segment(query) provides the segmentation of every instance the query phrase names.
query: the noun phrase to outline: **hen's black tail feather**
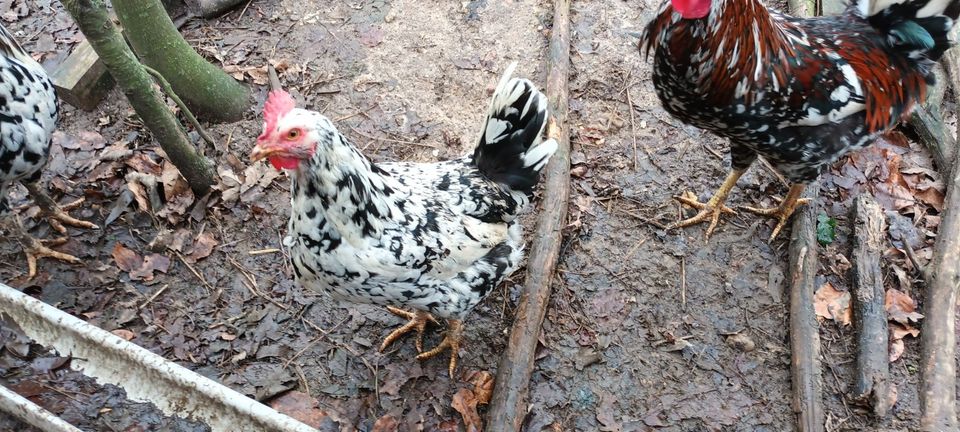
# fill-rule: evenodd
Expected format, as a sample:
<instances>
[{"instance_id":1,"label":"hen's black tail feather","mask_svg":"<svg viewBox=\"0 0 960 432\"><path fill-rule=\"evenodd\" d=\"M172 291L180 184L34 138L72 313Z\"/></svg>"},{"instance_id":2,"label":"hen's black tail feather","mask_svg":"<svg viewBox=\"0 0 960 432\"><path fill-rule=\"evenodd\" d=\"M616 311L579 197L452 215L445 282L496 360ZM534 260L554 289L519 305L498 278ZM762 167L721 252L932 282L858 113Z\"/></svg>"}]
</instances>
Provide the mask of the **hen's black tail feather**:
<instances>
[{"instance_id":1,"label":"hen's black tail feather","mask_svg":"<svg viewBox=\"0 0 960 432\"><path fill-rule=\"evenodd\" d=\"M551 140L541 143L541 135L548 117L546 98L529 80L510 77L517 63L513 63L508 68L494 92L487 117L484 122L479 143L474 152L473 160L481 172L490 179L512 190L530 193L538 181L540 171L557 148L557 141Z\"/></svg>"}]
</instances>

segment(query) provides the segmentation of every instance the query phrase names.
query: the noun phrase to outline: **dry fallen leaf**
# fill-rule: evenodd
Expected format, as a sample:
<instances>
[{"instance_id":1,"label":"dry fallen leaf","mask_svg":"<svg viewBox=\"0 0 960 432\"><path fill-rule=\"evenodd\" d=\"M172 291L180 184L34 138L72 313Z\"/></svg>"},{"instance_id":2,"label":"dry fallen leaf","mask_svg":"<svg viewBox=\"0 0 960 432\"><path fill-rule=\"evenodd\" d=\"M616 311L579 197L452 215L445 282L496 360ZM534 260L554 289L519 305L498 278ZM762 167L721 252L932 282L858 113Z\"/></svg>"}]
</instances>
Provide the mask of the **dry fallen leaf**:
<instances>
[{"instance_id":1,"label":"dry fallen leaf","mask_svg":"<svg viewBox=\"0 0 960 432\"><path fill-rule=\"evenodd\" d=\"M297 391L290 391L274 399L270 403L270 407L303 423L314 428L319 428L323 420L329 415L319 408L319 401L307 394Z\"/></svg>"},{"instance_id":2,"label":"dry fallen leaf","mask_svg":"<svg viewBox=\"0 0 960 432\"><path fill-rule=\"evenodd\" d=\"M840 291L833 287L831 283L827 282L818 289L814 296L814 302L815 312L818 317L828 319L832 319L843 325L850 325L852 321L852 311L850 305L851 297L849 291Z\"/></svg>"},{"instance_id":3,"label":"dry fallen leaf","mask_svg":"<svg viewBox=\"0 0 960 432\"><path fill-rule=\"evenodd\" d=\"M372 432L388 432L397 431L399 427L399 422L393 415L387 414L377 419L373 426Z\"/></svg>"},{"instance_id":4,"label":"dry fallen leaf","mask_svg":"<svg viewBox=\"0 0 960 432\"><path fill-rule=\"evenodd\" d=\"M470 389L462 388L453 396L451 405L456 411L460 413L463 419L466 432L482 431L482 422L477 411L477 398Z\"/></svg>"},{"instance_id":5,"label":"dry fallen leaf","mask_svg":"<svg viewBox=\"0 0 960 432\"><path fill-rule=\"evenodd\" d=\"M128 272L131 280L139 280L150 281L154 279L154 271L158 271L166 273L170 264L169 258L163 255L157 254L151 254L145 257L141 257L140 255L117 242L112 252L112 255L118 267L123 271Z\"/></svg>"},{"instance_id":6,"label":"dry fallen leaf","mask_svg":"<svg viewBox=\"0 0 960 432\"><path fill-rule=\"evenodd\" d=\"M886 291L884 307L888 314L889 319L901 324L907 325L911 322L917 323L924 316L916 311L916 302L906 294L899 290L895 289L889 289Z\"/></svg>"},{"instance_id":7,"label":"dry fallen leaf","mask_svg":"<svg viewBox=\"0 0 960 432\"><path fill-rule=\"evenodd\" d=\"M137 280L150 281L154 279L154 271L158 271L164 273L168 271L170 263L170 259L164 255L154 253L144 257L141 267L129 273L131 280Z\"/></svg>"},{"instance_id":8,"label":"dry fallen leaf","mask_svg":"<svg viewBox=\"0 0 960 432\"><path fill-rule=\"evenodd\" d=\"M894 362L902 356L905 348L903 338L907 336L918 337L919 335L919 330L908 325L904 325L893 323L890 325L889 360L890 362Z\"/></svg>"},{"instance_id":9,"label":"dry fallen leaf","mask_svg":"<svg viewBox=\"0 0 960 432\"><path fill-rule=\"evenodd\" d=\"M135 335L132 331L124 329L116 329L111 331L113 334L127 341L132 341L130 340L134 339Z\"/></svg>"},{"instance_id":10,"label":"dry fallen leaf","mask_svg":"<svg viewBox=\"0 0 960 432\"><path fill-rule=\"evenodd\" d=\"M211 254L215 246L219 244L213 235L207 232L204 232L198 236L193 246L193 248L188 258L190 261L195 262L207 257Z\"/></svg>"},{"instance_id":11,"label":"dry fallen leaf","mask_svg":"<svg viewBox=\"0 0 960 432\"><path fill-rule=\"evenodd\" d=\"M491 399L495 381L493 375L486 371L480 371L478 372L474 372L469 380L474 386L473 392L477 400L478 405L487 405Z\"/></svg>"},{"instance_id":12,"label":"dry fallen leaf","mask_svg":"<svg viewBox=\"0 0 960 432\"><path fill-rule=\"evenodd\" d=\"M116 263L117 267L126 272L130 272L140 268L143 262L142 258L135 252L125 247L119 242L117 242L112 252L112 255Z\"/></svg>"}]
</instances>

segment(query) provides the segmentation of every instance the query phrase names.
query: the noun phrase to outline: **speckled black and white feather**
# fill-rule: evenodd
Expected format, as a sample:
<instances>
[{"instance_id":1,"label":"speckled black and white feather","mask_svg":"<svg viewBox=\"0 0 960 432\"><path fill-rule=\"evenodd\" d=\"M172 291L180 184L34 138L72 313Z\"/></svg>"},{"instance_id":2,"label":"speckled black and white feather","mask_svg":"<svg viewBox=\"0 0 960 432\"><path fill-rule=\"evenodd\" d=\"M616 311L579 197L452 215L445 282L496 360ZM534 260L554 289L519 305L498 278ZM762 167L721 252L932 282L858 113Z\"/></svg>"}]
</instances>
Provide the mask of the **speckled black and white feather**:
<instances>
[{"instance_id":1,"label":"speckled black and white feather","mask_svg":"<svg viewBox=\"0 0 960 432\"><path fill-rule=\"evenodd\" d=\"M289 247L296 275L302 286L348 301L415 308L446 318L461 319L518 266L522 256L522 229L514 218L528 202L530 189L537 183L539 172L556 149L556 141L539 142L547 117L547 99L526 79L509 79L509 70L497 87L475 153L458 159L439 163L371 163L320 113L294 108L281 122L315 125L307 129L318 144L309 166L292 171L292 213L285 245Z\"/></svg>"},{"instance_id":2,"label":"speckled black and white feather","mask_svg":"<svg viewBox=\"0 0 960 432\"><path fill-rule=\"evenodd\" d=\"M33 181L38 179L48 156L51 138L58 116L56 93L44 69L23 50L6 29L0 26L0 217L10 210L7 201L7 190L14 181Z\"/></svg>"}]
</instances>

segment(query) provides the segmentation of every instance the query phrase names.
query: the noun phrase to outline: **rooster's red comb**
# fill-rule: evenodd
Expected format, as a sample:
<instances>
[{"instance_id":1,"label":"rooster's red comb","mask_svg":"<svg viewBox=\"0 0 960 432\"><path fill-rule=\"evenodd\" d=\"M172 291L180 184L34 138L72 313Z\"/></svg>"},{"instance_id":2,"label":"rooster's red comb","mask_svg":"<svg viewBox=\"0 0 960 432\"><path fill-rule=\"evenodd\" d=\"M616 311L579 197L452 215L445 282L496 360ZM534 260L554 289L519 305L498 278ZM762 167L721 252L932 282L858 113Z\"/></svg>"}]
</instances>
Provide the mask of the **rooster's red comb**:
<instances>
[{"instance_id":1,"label":"rooster's red comb","mask_svg":"<svg viewBox=\"0 0 960 432\"><path fill-rule=\"evenodd\" d=\"M283 90L272 90L269 94L264 106L263 112L265 124L264 134L260 137L265 137L272 131L276 129L278 120L295 108L295 101L289 94Z\"/></svg>"}]
</instances>

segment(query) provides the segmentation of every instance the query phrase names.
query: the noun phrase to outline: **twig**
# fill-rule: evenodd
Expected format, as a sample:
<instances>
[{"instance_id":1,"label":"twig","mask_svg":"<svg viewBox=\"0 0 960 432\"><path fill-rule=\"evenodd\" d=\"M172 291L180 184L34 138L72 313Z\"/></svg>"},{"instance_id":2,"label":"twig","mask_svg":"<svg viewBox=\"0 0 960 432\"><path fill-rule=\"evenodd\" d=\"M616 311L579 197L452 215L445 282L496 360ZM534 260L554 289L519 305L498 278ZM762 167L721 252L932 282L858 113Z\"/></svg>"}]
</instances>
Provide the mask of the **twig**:
<instances>
[{"instance_id":1,"label":"twig","mask_svg":"<svg viewBox=\"0 0 960 432\"><path fill-rule=\"evenodd\" d=\"M633 155L633 167L634 171L638 171L638 152L636 136L637 134L634 117L633 106L629 89L629 85L625 90L630 120L631 128L631 132Z\"/></svg>"},{"instance_id":2,"label":"twig","mask_svg":"<svg viewBox=\"0 0 960 432\"><path fill-rule=\"evenodd\" d=\"M166 290L169 286L169 284L166 284L163 286L153 294L145 301L140 306L139 304L138 309L142 309L150 303Z\"/></svg>"},{"instance_id":3,"label":"twig","mask_svg":"<svg viewBox=\"0 0 960 432\"><path fill-rule=\"evenodd\" d=\"M254 256L259 255L277 253L282 252L282 250L277 248L269 248L267 249L248 251L248 255Z\"/></svg>"},{"instance_id":4,"label":"twig","mask_svg":"<svg viewBox=\"0 0 960 432\"><path fill-rule=\"evenodd\" d=\"M202 274L197 271L191 264L187 262L181 253L175 250L174 252L183 264L198 278L209 291L213 291L214 289L205 279Z\"/></svg>"},{"instance_id":5,"label":"twig","mask_svg":"<svg viewBox=\"0 0 960 432\"><path fill-rule=\"evenodd\" d=\"M228 256L228 261L238 270L239 270L244 277L245 285L253 296L266 300L283 310L288 310L287 306L280 303L259 291L257 282L251 272L244 267L232 257Z\"/></svg>"},{"instance_id":6,"label":"twig","mask_svg":"<svg viewBox=\"0 0 960 432\"><path fill-rule=\"evenodd\" d=\"M345 350L360 360L366 366L373 376L377 376L376 370L363 356L351 347L331 338L326 339L331 343L340 348ZM311 327L323 334L324 330L310 320L304 317L300 318Z\"/></svg>"},{"instance_id":7,"label":"twig","mask_svg":"<svg viewBox=\"0 0 960 432\"><path fill-rule=\"evenodd\" d=\"M366 134L358 130L352 126L347 125L353 132L357 134L366 138L379 141L396 143L403 144L414 145L429 148L436 149L439 148L434 145L416 142L410 141L405 141L387 138L377 137Z\"/></svg>"},{"instance_id":8,"label":"twig","mask_svg":"<svg viewBox=\"0 0 960 432\"><path fill-rule=\"evenodd\" d=\"M681 287L681 297L682 307L685 311L686 307L686 291L687 285L686 278L685 261L685 257L681 257L680 265Z\"/></svg>"},{"instance_id":9,"label":"twig","mask_svg":"<svg viewBox=\"0 0 960 432\"><path fill-rule=\"evenodd\" d=\"M210 145L215 149L219 150L216 142L212 139L208 133L200 124L198 120L175 92L169 82L164 78L160 72L144 64L143 67L149 74L153 76L163 89L166 94L173 100L187 119L194 127L200 136Z\"/></svg>"}]
</instances>

